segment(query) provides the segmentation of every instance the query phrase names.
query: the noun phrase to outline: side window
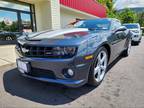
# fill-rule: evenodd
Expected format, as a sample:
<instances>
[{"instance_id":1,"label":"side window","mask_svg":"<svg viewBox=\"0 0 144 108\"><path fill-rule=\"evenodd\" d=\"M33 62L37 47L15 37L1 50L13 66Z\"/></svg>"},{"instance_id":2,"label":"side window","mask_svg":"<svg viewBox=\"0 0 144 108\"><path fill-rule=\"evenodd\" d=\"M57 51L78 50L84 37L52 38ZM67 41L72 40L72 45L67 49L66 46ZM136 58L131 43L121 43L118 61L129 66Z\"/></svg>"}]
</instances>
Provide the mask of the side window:
<instances>
[{"instance_id":1,"label":"side window","mask_svg":"<svg viewBox=\"0 0 144 108\"><path fill-rule=\"evenodd\" d=\"M116 30L116 26L114 22L114 20L112 23L111 30L114 31Z\"/></svg>"},{"instance_id":2,"label":"side window","mask_svg":"<svg viewBox=\"0 0 144 108\"><path fill-rule=\"evenodd\" d=\"M114 31L118 29L121 25L122 24L118 21L113 21L112 24L111 30Z\"/></svg>"},{"instance_id":3,"label":"side window","mask_svg":"<svg viewBox=\"0 0 144 108\"><path fill-rule=\"evenodd\" d=\"M120 28L122 26L120 21L116 21L117 23L117 28Z\"/></svg>"}]
</instances>

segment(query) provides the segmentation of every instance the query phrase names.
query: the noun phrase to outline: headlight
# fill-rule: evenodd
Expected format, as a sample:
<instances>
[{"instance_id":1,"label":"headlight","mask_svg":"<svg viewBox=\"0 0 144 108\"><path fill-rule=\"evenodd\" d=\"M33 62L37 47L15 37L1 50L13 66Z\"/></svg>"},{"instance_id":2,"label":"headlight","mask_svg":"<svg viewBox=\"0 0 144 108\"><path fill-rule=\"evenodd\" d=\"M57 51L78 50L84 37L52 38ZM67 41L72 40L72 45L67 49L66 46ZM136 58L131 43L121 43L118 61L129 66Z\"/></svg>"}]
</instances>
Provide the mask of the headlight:
<instances>
[{"instance_id":1,"label":"headlight","mask_svg":"<svg viewBox=\"0 0 144 108\"><path fill-rule=\"evenodd\" d=\"M27 53L31 50L21 47L23 48L21 48L23 53Z\"/></svg>"},{"instance_id":2,"label":"headlight","mask_svg":"<svg viewBox=\"0 0 144 108\"><path fill-rule=\"evenodd\" d=\"M131 32L138 33L140 32L138 30L134 30Z\"/></svg>"},{"instance_id":3,"label":"headlight","mask_svg":"<svg viewBox=\"0 0 144 108\"><path fill-rule=\"evenodd\" d=\"M15 47L17 54L19 54L20 57L22 55L21 48L19 43L17 43Z\"/></svg>"},{"instance_id":4,"label":"headlight","mask_svg":"<svg viewBox=\"0 0 144 108\"><path fill-rule=\"evenodd\" d=\"M20 45L17 43L15 47L15 48L19 53L20 51Z\"/></svg>"},{"instance_id":5,"label":"headlight","mask_svg":"<svg viewBox=\"0 0 144 108\"><path fill-rule=\"evenodd\" d=\"M54 55L63 56L71 56L75 55L76 51L77 48L75 47L57 47L53 48L53 53Z\"/></svg>"}]
</instances>

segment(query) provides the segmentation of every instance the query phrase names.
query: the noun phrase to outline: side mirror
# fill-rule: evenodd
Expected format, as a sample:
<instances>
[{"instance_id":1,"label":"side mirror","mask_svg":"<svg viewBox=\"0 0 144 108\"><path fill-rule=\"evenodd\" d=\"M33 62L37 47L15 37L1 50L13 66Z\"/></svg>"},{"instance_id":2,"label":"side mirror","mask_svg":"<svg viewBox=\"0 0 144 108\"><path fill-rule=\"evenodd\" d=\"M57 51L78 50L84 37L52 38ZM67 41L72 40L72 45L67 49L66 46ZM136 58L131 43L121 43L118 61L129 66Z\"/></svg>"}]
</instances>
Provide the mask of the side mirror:
<instances>
[{"instance_id":1,"label":"side mirror","mask_svg":"<svg viewBox=\"0 0 144 108\"><path fill-rule=\"evenodd\" d=\"M124 31L128 29L124 26L122 26L119 28L114 32L123 31Z\"/></svg>"}]
</instances>

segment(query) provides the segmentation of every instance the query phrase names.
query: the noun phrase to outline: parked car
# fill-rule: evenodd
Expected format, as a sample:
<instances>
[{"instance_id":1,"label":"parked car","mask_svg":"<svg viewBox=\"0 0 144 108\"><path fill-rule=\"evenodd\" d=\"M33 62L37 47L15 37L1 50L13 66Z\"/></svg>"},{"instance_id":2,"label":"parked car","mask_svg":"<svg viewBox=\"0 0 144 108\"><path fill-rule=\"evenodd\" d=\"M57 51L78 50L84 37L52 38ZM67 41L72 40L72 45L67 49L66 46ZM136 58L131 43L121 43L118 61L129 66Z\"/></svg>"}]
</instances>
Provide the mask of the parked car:
<instances>
[{"instance_id":1,"label":"parked car","mask_svg":"<svg viewBox=\"0 0 144 108\"><path fill-rule=\"evenodd\" d=\"M144 36L144 27L141 27L142 32L142 36Z\"/></svg>"},{"instance_id":2,"label":"parked car","mask_svg":"<svg viewBox=\"0 0 144 108\"><path fill-rule=\"evenodd\" d=\"M18 56L17 60L17 67L20 72L24 76L29 78L52 83L62 84L69 87L79 87L87 83L88 83L94 86L98 86L102 82L107 71L108 65L114 61L119 55L123 54L124 56L128 56L130 52L131 44L131 38L130 34L126 28L127 27L121 26L120 20L114 19L95 19L93 20L86 20L80 21L74 25L76 28L63 29L52 31L46 31L35 33L31 35L27 36L22 36L18 38L18 42L16 46L16 52Z\"/></svg>"},{"instance_id":3,"label":"parked car","mask_svg":"<svg viewBox=\"0 0 144 108\"><path fill-rule=\"evenodd\" d=\"M16 34L12 32L4 31L0 31L0 40L16 40Z\"/></svg>"},{"instance_id":4,"label":"parked car","mask_svg":"<svg viewBox=\"0 0 144 108\"><path fill-rule=\"evenodd\" d=\"M129 29L132 33L133 34L132 37L132 42L138 44L141 42L142 36L142 31L140 26L139 23L126 23L128 24L124 24L122 25L128 28L126 29Z\"/></svg>"}]
</instances>

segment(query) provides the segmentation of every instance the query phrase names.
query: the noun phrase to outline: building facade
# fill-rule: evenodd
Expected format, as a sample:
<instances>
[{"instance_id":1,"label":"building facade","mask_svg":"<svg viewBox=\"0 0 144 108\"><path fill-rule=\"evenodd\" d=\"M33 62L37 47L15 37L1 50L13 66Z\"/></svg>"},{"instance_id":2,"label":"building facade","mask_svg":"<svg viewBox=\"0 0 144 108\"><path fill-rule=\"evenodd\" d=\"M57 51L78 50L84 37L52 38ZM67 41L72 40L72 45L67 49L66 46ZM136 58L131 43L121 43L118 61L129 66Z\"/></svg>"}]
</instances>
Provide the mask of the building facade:
<instances>
[{"instance_id":1,"label":"building facade","mask_svg":"<svg viewBox=\"0 0 144 108\"><path fill-rule=\"evenodd\" d=\"M97 2L93 0L0 0L0 32L14 32L16 33L21 32L25 32L40 31L48 29L57 29L65 27L76 19L92 19L96 18L101 17L101 18L106 17L106 11L105 7L104 7Z\"/></svg>"}]
</instances>

